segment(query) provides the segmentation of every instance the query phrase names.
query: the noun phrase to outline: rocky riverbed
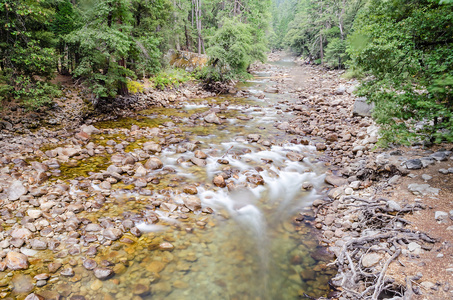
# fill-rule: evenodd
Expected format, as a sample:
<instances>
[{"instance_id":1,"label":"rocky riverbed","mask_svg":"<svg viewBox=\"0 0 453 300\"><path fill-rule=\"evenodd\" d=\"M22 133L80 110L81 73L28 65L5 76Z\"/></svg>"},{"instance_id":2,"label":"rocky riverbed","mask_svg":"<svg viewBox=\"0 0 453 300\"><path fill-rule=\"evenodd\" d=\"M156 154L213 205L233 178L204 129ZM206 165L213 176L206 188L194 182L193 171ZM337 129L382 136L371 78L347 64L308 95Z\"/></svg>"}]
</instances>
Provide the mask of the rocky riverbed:
<instances>
[{"instance_id":1,"label":"rocky riverbed","mask_svg":"<svg viewBox=\"0 0 453 300\"><path fill-rule=\"evenodd\" d=\"M354 89L358 82L341 78L341 72L294 63L291 59L278 57L273 64L257 66L254 80L238 86L234 94L216 97L194 85L177 92L149 92L110 106L108 120L90 117L83 109L62 102L45 120L57 120L53 127L36 129L11 117L2 123L0 146L0 174L1 226L0 298L37 299L296 299L307 296L351 299L403 295L425 299L450 298L450 235L452 154L448 145L427 149L420 147L383 150L377 148L377 128L369 116L354 113Z\"/></svg>"}]
</instances>

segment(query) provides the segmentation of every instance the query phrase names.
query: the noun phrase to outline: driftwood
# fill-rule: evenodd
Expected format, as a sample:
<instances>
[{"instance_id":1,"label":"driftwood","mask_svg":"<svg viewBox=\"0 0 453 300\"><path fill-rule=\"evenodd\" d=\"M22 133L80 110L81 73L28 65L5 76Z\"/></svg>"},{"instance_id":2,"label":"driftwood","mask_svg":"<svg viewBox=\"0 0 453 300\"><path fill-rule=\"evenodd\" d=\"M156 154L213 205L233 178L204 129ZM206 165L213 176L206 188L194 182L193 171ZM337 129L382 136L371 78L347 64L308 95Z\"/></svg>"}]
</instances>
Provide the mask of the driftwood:
<instances>
[{"instance_id":1,"label":"driftwood","mask_svg":"<svg viewBox=\"0 0 453 300\"><path fill-rule=\"evenodd\" d=\"M390 207L387 199L364 199L352 196L346 196L339 201L342 205L339 209L343 215L358 215L357 226L354 230L362 234L362 236L346 240L333 263L339 269L336 277L331 280L340 292L335 297L344 297L348 299L369 299L373 300L382 299L384 295L392 295L394 299L409 299L413 295L411 278L407 278L404 286L396 284L395 280L386 275L387 270L394 261L404 266L398 259L403 249L408 243L415 241L420 244L437 242L425 233L403 228L411 222L404 219L404 215L423 209L423 205L417 203L412 205L408 204L400 208ZM367 268L362 265L362 258L370 252L377 252L382 254L384 259L380 264ZM317 208L317 214L329 209L331 202ZM364 235L365 230L377 231L371 235Z\"/></svg>"}]
</instances>

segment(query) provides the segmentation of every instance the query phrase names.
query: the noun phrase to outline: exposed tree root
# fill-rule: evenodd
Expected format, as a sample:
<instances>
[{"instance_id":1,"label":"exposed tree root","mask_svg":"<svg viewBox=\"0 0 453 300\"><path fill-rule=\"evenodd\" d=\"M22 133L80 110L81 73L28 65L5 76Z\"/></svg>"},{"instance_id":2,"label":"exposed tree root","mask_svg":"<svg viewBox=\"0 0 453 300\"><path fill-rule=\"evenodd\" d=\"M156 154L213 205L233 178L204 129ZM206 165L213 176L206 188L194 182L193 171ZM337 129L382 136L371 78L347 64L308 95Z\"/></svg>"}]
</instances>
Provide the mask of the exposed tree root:
<instances>
[{"instance_id":1,"label":"exposed tree root","mask_svg":"<svg viewBox=\"0 0 453 300\"><path fill-rule=\"evenodd\" d=\"M387 199L362 199L351 195L341 198L336 213L342 216L356 216L356 221L350 237L343 237L344 244L337 254L337 259L332 263L338 267L338 274L331 282L341 291L335 297L344 297L348 299L369 299L373 300L382 299L384 294L393 296L393 299L410 299L413 292L411 280L407 278L404 286L396 284L394 279L386 275L389 266L394 262L399 263L398 259L408 243L415 242L423 246L427 243L433 243L437 241L424 233L405 228L410 222L404 219L404 215L425 208L417 203L412 205L408 204L403 207L391 205ZM369 253L377 253L382 257L370 266L369 261L366 268L363 263ZM322 216L330 209L332 201L318 208L316 213Z\"/></svg>"}]
</instances>

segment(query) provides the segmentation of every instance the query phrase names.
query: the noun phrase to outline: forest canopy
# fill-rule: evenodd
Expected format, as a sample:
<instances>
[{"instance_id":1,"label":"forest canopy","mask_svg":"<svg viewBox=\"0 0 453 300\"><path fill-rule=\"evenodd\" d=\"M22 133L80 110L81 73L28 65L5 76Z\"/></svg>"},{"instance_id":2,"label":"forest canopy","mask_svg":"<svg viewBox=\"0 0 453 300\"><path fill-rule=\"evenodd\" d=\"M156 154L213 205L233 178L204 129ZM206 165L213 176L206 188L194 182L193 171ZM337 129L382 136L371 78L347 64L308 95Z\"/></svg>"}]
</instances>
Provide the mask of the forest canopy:
<instances>
[{"instance_id":1,"label":"forest canopy","mask_svg":"<svg viewBox=\"0 0 453 300\"><path fill-rule=\"evenodd\" d=\"M0 102L15 99L30 109L49 104L61 91L49 81L57 74L71 76L75 82L81 83L94 98L112 99L118 95L128 95L130 82L159 75L165 64L164 55L170 50L185 50L209 55L209 66L197 73L197 77L207 81L224 81L247 78L250 65L257 60L264 61L266 50L289 50L311 63L320 64L327 68L348 69L348 77L363 78L358 94L376 104L375 119L381 126L385 143L394 142L412 143L424 139L432 142L453 141L453 103L452 96L453 74L453 0L127 0L0 0ZM163 78L158 86L165 86Z\"/></svg>"}]
</instances>

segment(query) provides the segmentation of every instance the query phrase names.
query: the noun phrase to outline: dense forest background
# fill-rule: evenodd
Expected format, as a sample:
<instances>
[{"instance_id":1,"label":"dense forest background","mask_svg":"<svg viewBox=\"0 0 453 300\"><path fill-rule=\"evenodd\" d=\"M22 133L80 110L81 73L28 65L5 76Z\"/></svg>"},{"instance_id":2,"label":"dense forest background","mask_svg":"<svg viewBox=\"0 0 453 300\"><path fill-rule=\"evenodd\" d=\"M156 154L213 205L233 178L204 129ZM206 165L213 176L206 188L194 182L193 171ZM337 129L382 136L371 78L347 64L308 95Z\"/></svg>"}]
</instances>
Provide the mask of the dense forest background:
<instances>
[{"instance_id":1,"label":"dense forest background","mask_svg":"<svg viewBox=\"0 0 453 300\"><path fill-rule=\"evenodd\" d=\"M327 68L348 68L347 76L361 79L362 83L358 93L376 103L375 118L383 129L383 137L388 142L412 142L421 136L432 141L453 141L453 100L452 96L453 76L453 0L96 0L0 0L0 101L18 100L31 109L50 103L60 92L59 88L48 81L57 74L71 76L96 98L111 98L128 93L134 80L151 77L158 78L166 66L163 57L170 50L186 50L208 55L210 65L192 75L202 80L223 81L248 77L248 68L255 61L265 61L265 51L289 50L311 63L322 65Z\"/></svg>"}]
</instances>

